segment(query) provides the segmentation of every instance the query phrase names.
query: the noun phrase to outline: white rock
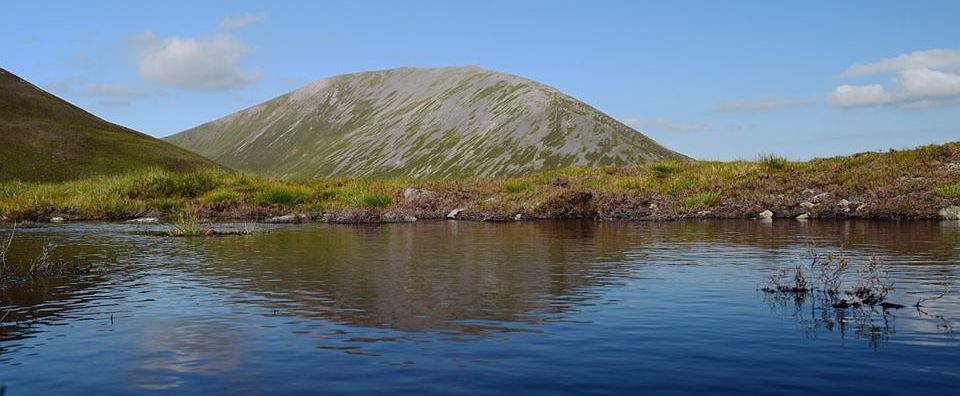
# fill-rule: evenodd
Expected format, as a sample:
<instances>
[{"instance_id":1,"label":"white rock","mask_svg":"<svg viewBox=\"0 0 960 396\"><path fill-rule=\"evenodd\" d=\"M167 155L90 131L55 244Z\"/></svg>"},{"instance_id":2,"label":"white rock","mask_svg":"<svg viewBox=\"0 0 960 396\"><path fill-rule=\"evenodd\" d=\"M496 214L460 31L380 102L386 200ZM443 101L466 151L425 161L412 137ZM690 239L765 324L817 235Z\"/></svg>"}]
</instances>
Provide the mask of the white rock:
<instances>
[{"instance_id":1,"label":"white rock","mask_svg":"<svg viewBox=\"0 0 960 396\"><path fill-rule=\"evenodd\" d=\"M805 221L809 220L810 216L808 213L804 213L795 217L796 220L801 221Z\"/></svg>"},{"instance_id":2,"label":"white rock","mask_svg":"<svg viewBox=\"0 0 960 396\"><path fill-rule=\"evenodd\" d=\"M414 216L408 215L407 215L403 217L403 221L406 222L414 222L418 221L418 218Z\"/></svg>"},{"instance_id":3,"label":"white rock","mask_svg":"<svg viewBox=\"0 0 960 396\"><path fill-rule=\"evenodd\" d=\"M520 213L516 214L515 213L514 220L516 221L520 221L522 218L522 214L518 214Z\"/></svg>"},{"instance_id":4,"label":"white rock","mask_svg":"<svg viewBox=\"0 0 960 396\"><path fill-rule=\"evenodd\" d=\"M949 220L960 220L960 206L956 206L952 205L941 209L938 213L942 219Z\"/></svg>"},{"instance_id":5,"label":"white rock","mask_svg":"<svg viewBox=\"0 0 960 396\"><path fill-rule=\"evenodd\" d=\"M464 211L464 209L462 208L457 208L452 210L448 213L446 217L449 219L456 219L460 213Z\"/></svg>"},{"instance_id":6,"label":"white rock","mask_svg":"<svg viewBox=\"0 0 960 396\"><path fill-rule=\"evenodd\" d=\"M800 206L806 209L811 209L817 205L813 203L808 201L800 204Z\"/></svg>"},{"instance_id":7,"label":"white rock","mask_svg":"<svg viewBox=\"0 0 960 396\"><path fill-rule=\"evenodd\" d=\"M289 215L277 216L266 220L267 223L293 223L298 221L302 218L294 214L287 214Z\"/></svg>"},{"instance_id":8,"label":"white rock","mask_svg":"<svg viewBox=\"0 0 960 396\"><path fill-rule=\"evenodd\" d=\"M57 223L62 223L66 221L66 219L62 217L58 216L50 218L50 222Z\"/></svg>"},{"instance_id":9,"label":"white rock","mask_svg":"<svg viewBox=\"0 0 960 396\"><path fill-rule=\"evenodd\" d=\"M428 196L433 194L433 192L426 190L418 188L412 187L408 187L404 189L402 195L403 199L407 200L417 198L423 196Z\"/></svg>"},{"instance_id":10,"label":"white rock","mask_svg":"<svg viewBox=\"0 0 960 396\"><path fill-rule=\"evenodd\" d=\"M830 196L832 194L828 192L823 192L825 193L821 193L814 196L810 199L813 202L817 202L826 198Z\"/></svg>"},{"instance_id":11,"label":"white rock","mask_svg":"<svg viewBox=\"0 0 960 396\"><path fill-rule=\"evenodd\" d=\"M765 211L759 213L758 216L758 218L763 219L772 219L774 215L774 213L769 210L763 210Z\"/></svg>"},{"instance_id":12,"label":"white rock","mask_svg":"<svg viewBox=\"0 0 960 396\"><path fill-rule=\"evenodd\" d=\"M135 223L146 224L150 224L159 223L159 219L154 217L141 217L143 218L138 218L129 220L126 222Z\"/></svg>"}]
</instances>

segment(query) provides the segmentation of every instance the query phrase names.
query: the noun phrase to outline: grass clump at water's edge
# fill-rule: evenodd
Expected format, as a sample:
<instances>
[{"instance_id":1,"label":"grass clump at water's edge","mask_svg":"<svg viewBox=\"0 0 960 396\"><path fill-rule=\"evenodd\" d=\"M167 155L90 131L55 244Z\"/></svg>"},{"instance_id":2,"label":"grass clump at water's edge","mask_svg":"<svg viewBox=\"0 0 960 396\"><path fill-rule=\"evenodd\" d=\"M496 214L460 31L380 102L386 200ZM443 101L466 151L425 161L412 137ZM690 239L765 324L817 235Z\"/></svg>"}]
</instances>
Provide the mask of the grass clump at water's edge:
<instances>
[{"instance_id":1,"label":"grass clump at water's edge","mask_svg":"<svg viewBox=\"0 0 960 396\"><path fill-rule=\"evenodd\" d=\"M892 218L933 217L942 206L960 204L960 142L903 151L862 153L849 156L789 162L779 157L764 157L754 161L691 161L596 169L572 168L545 171L518 177L494 177L415 179L411 178L369 179L342 177L292 181L276 180L220 170L204 170L182 173L159 170L136 171L123 175L57 183L0 182L0 221L46 221L55 216L89 220L119 220L148 216L177 221L182 213L196 206L204 218L253 220L294 213L308 213L312 219L333 212L332 219L375 221L376 213L415 213L417 218L444 218L452 209L463 208L477 219L511 219L521 212L524 218L592 217L606 219L668 219L711 209L710 216L749 218L768 208L782 218L809 211L800 204L815 200L817 217L845 216ZM404 194L410 187L427 193ZM850 202L845 212L840 199Z\"/></svg>"}]
</instances>

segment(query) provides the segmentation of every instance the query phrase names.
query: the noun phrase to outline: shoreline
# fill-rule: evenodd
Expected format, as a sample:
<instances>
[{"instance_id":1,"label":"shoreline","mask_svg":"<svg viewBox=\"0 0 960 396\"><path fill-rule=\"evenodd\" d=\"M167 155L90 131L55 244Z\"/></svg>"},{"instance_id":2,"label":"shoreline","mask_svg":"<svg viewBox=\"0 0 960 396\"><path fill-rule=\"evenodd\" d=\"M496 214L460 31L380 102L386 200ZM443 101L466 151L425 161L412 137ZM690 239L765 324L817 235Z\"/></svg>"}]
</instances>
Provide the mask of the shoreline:
<instances>
[{"instance_id":1,"label":"shoreline","mask_svg":"<svg viewBox=\"0 0 960 396\"><path fill-rule=\"evenodd\" d=\"M0 222L30 222L103 220L114 221L148 218L167 221L188 218L195 220L266 222L386 223L453 218L460 220L501 222L536 219L591 219L601 221L669 221L691 219L732 219L769 218L902 220L909 219L960 219L960 142L901 151L873 152L796 162L769 155L753 161L716 162L702 161L667 162L627 167L571 168L540 172L528 176L431 179L379 179L343 177L296 180L280 180L215 169L179 173L147 168L120 175L57 183L0 182Z\"/></svg>"}]
</instances>

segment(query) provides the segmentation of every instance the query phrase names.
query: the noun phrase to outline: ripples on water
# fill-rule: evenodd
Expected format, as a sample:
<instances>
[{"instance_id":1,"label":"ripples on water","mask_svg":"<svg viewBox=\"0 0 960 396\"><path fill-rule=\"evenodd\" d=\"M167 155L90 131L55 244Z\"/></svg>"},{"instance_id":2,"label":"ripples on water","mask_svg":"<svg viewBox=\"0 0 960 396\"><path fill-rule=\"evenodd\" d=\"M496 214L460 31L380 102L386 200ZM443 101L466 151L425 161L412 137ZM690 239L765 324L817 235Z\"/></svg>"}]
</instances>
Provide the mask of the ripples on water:
<instances>
[{"instance_id":1,"label":"ripples on water","mask_svg":"<svg viewBox=\"0 0 960 396\"><path fill-rule=\"evenodd\" d=\"M578 393L679 392L743 393L950 392L960 381L960 345L951 326L960 318L960 299L956 298L960 226L956 223L918 222L779 222L724 221L624 224L581 222L543 222L496 224L454 222L364 226L265 226L262 234L199 239L163 238L141 235L150 228L122 225L61 225L19 230L13 258L35 255L44 240L57 242L65 255L104 266L106 273L43 281L26 289L0 291L0 367L0 380L11 394L248 393L366 393L386 389L399 393ZM804 301L780 301L756 290L776 267L806 264L810 242L826 250L843 248L856 265L872 254L883 258L897 287L890 299L908 308L863 317ZM944 290L953 292L918 311L911 306L919 297L935 295Z\"/></svg>"}]
</instances>

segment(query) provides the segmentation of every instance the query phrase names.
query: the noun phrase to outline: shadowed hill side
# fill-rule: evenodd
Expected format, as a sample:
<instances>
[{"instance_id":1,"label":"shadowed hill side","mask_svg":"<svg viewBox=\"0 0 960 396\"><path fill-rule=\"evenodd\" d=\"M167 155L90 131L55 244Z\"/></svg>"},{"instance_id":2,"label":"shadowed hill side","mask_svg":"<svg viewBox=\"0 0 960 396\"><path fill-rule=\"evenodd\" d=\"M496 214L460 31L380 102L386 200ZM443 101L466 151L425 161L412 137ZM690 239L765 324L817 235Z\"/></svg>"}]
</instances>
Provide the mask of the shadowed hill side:
<instances>
[{"instance_id":1,"label":"shadowed hill side","mask_svg":"<svg viewBox=\"0 0 960 396\"><path fill-rule=\"evenodd\" d=\"M253 107L166 138L170 142L231 167L263 176L284 177L321 177L328 176L389 177L514 176L541 170L571 167L625 166L685 158L599 111L546 85L518 77L469 66L445 68L403 68L343 75L325 79Z\"/></svg>"},{"instance_id":2,"label":"shadowed hill side","mask_svg":"<svg viewBox=\"0 0 960 396\"><path fill-rule=\"evenodd\" d=\"M0 180L45 181L59 181L86 178L100 175L122 173L136 168L158 167L170 170L186 170L216 166L212 162L178 147L143 134L105 121L29 83L4 69L0 69Z\"/></svg>"}]
</instances>

